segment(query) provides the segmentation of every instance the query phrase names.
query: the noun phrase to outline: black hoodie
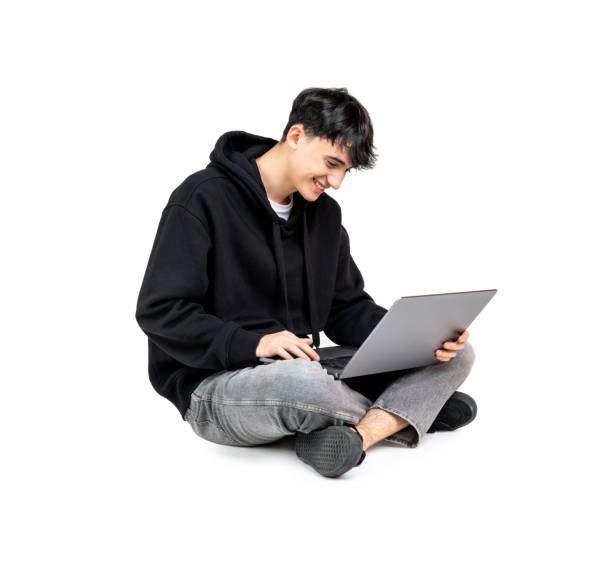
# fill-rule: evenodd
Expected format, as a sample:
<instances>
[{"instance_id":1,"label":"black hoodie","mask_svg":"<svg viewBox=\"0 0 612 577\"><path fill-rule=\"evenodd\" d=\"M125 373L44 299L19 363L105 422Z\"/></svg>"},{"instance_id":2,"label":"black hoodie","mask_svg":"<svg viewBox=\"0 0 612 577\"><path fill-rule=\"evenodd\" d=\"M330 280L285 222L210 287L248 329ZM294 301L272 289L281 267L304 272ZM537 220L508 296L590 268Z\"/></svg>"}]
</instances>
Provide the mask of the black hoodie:
<instances>
[{"instance_id":1,"label":"black hoodie","mask_svg":"<svg viewBox=\"0 0 612 577\"><path fill-rule=\"evenodd\" d=\"M138 298L136 316L138 324L148 337L149 378L156 391L174 403L184 418L192 392L205 377L215 372L257 364L256 349L262 335L288 330L301 337L311 332L315 347L319 346L320 329L336 344L359 346L386 312L365 292L362 276L350 254L349 237L341 222L341 210L337 202L324 192L312 203L296 192L289 222L278 217L270 205L255 160L276 144L276 140L239 131L224 133L218 140L206 168L189 176L172 194L162 214Z\"/></svg>"}]
</instances>

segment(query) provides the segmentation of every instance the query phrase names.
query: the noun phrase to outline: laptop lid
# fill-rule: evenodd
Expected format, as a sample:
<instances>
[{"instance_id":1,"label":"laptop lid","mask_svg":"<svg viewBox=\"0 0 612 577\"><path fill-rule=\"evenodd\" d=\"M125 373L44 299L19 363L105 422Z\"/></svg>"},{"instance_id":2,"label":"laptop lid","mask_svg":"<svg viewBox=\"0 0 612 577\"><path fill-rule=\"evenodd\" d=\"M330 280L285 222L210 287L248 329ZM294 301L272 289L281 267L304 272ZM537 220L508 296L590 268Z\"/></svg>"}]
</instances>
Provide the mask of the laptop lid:
<instances>
[{"instance_id":1,"label":"laptop lid","mask_svg":"<svg viewBox=\"0 0 612 577\"><path fill-rule=\"evenodd\" d=\"M435 357L435 350L441 348L444 342L457 339L470 325L481 311L497 292L497 289L402 297L395 302L355 353L342 372L340 379L437 364L442 362Z\"/></svg>"}]
</instances>

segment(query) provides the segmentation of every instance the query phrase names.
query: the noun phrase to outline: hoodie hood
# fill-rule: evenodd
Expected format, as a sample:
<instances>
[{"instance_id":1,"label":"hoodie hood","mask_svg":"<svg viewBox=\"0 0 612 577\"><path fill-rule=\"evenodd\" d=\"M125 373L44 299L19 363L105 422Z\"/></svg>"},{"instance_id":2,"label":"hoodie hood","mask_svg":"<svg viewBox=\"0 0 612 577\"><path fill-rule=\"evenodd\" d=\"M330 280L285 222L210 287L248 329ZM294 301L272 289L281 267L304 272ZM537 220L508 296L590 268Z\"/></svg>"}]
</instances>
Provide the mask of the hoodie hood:
<instances>
[{"instance_id":1,"label":"hoodie hood","mask_svg":"<svg viewBox=\"0 0 612 577\"><path fill-rule=\"evenodd\" d=\"M252 198L272 220L276 220L280 225L289 224L277 215L271 206L255 159L262 155L279 142L274 139L252 134L242 131L231 131L223 134L217 141L213 150L210 155L211 164L221 170L246 194ZM300 194L293 192L294 205L291 214L299 215L303 210L306 202Z\"/></svg>"},{"instance_id":2,"label":"hoodie hood","mask_svg":"<svg viewBox=\"0 0 612 577\"><path fill-rule=\"evenodd\" d=\"M287 327L291 332L295 332L289 311L286 265L281 237L281 227L292 228L301 220L303 226L302 233L305 264L308 307L308 315L314 347L319 349L320 341L319 332L314 330L312 313L314 309L309 244L309 238L306 206L308 202L296 190L293 194L293 206L289 220L285 221L276 214L271 206L255 159L262 155L278 143L278 140L241 131L230 131L221 135L209 157L212 165L226 174L243 194L247 195L271 221L275 257L278 273L278 281L284 300Z\"/></svg>"}]
</instances>

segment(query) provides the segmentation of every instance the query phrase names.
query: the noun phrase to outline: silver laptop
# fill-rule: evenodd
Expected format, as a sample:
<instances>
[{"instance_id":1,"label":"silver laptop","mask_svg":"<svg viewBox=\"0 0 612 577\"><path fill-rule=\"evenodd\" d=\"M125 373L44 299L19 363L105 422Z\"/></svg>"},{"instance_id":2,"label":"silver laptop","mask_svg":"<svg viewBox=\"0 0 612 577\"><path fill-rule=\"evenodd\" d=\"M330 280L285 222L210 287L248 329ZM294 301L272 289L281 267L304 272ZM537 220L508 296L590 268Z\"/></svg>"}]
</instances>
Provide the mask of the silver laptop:
<instances>
[{"instance_id":1,"label":"silver laptop","mask_svg":"<svg viewBox=\"0 0 612 577\"><path fill-rule=\"evenodd\" d=\"M337 379L341 379L437 364L442 362L435 357L435 350L443 347L443 343L450 340L454 341L466 330L481 311L497 292L497 289L402 297L395 302L360 347L335 346L316 349L323 367Z\"/></svg>"}]
</instances>

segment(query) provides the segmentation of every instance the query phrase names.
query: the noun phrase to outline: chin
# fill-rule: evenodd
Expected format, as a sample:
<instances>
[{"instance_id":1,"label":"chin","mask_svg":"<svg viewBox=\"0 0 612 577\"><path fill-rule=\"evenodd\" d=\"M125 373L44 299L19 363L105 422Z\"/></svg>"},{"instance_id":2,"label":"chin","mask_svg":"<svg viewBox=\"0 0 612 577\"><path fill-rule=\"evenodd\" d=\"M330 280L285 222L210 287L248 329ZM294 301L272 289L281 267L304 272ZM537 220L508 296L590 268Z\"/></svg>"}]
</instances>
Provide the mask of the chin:
<instances>
[{"instance_id":1,"label":"chin","mask_svg":"<svg viewBox=\"0 0 612 577\"><path fill-rule=\"evenodd\" d=\"M303 190L299 190L300 193L303 198L310 202L313 202L317 200L324 192L320 192L316 191L312 188L311 184L306 190L308 191L306 192L301 191Z\"/></svg>"},{"instance_id":2,"label":"chin","mask_svg":"<svg viewBox=\"0 0 612 577\"><path fill-rule=\"evenodd\" d=\"M309 191L305 193L300 189L298 189L298 193L307 201L309 202L313 202L317 200L320 195L312 191Z\"/></svg>"}]
</instances>

